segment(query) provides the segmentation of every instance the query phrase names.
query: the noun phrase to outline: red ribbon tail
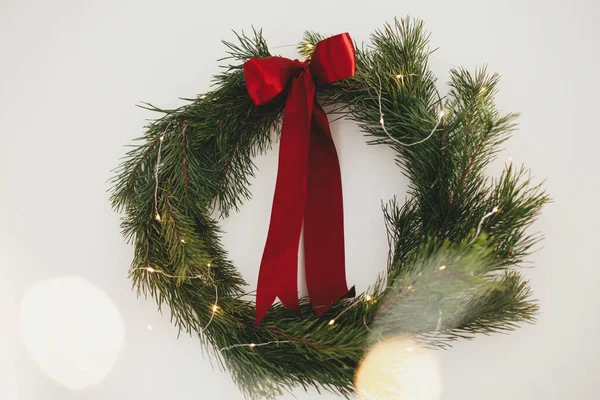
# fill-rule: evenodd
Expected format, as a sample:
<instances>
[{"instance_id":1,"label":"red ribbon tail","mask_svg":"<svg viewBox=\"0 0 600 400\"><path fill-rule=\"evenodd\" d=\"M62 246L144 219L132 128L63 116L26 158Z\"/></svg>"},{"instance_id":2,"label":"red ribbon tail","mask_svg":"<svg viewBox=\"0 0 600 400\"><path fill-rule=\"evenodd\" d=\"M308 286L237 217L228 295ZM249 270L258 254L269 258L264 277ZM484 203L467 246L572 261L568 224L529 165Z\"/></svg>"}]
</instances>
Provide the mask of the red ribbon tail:
<instances>
[{"instance_id":1,"label":"red ribbon tail","mask_svg":"<svg viewBox=\"0 0 600 400\"><path fill-rule=\"evenodd\" d=\"M317 315L321 315L329 309L335 301L349 294L346 280L345 265L344 232L342 187L340 168L338 157L329 127L327 116L320 106L315 103L311 128L309 151L306 206L304 220L304 237L306 280L311 303Z\"/></svg>"},{"instance_id":2,"label":"red ribbon tail","mask_svg":"<svg viewBox=\"0 0 600 400\"><path fill-rule=\"evenodd\" d=\"M300 314L297 286L297 246L295 256L283 254L279 262L277 257L271 259L265 252L260 270L256 298L256 310L254 327L257 327L268 312L272 305L278 297L287 308L296 314ZM286 259L293 259L296 261L283 261Z\"/></svg>"},{"instance_id":3,"label":"red ribbon tail","mask_svg":"<svg viewBox=\"0 0 600 400\"><path fill-rule=\"evenodd\" d=\"M307 168L309 153L310 126L314 100L315 87L310 74L303 73L293 79L285 106L280 143L278 170L268 235L261 263L257 289L255 326L257 326L266 314L277 296L288 309L299 314L298 286L298 251L306 201L307 179Z\"/></svg>"}]
</instances>

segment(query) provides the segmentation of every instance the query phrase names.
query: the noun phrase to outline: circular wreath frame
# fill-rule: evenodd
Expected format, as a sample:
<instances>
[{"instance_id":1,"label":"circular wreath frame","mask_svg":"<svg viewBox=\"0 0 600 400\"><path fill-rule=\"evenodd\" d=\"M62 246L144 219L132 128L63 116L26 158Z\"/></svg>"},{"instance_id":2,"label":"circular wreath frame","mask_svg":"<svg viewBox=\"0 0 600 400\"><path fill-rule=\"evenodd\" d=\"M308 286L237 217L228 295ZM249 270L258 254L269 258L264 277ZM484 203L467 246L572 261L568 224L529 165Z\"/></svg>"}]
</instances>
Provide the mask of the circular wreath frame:
<instances>
[{"instance_id":1,"label":"circular wreath frame","mask_svg":"<svg viewBox=\"0 0 600 400\"><path fill-rule=\"evenodd\" d=\"M215 211L224 217L250 196L249 179L255 169L251 158L270 149L272 130L278 127L285 99L255 108L245 88L241 64L250 58L271 56L260 30L251 36L237 35L238 43L225 42L232 62L216 80L214 89L173 110L160 109L149 104L143 106L164 115L150 123L140 145L133 148L116 172L111 200L115 209L126 212L122 224L124 235L136 245L130 275L139 294L152 295L160 306L167 304L179 329L197 333L206 347L232 375L246 397L270 399L295 386L323 388L349 397L354 391L353 380L357 366L369 345L390 335L410 334L427 347L445 347L456 339L515 328L521 322L532 322L537 308L521 275L514 267L521 263L539 238L525 232L549 198L539 186L532 186L525 170L508 163L498 180L488 180L483 172L513 128L514 114L499 114L493 103L498 78L482 69L473 74L461 69L452 69L449 94L440 96L435 78L428 68L429 38L421 21L405 18L386 25L372 35L370 46L357 48L357 71L355 77L319 89L319 100L343 117L355 120L375 144L388 144L396 150L397 164L410 180L408 199L400 206L393 200L383 207L391 246L387 271L364 295L340 301L322 317L315 316L306 300L301 303L303 319L295 316L276 303L258 328L253 328L254 308L244 283L220 243ZM306 57L322 36L309 31L297 48Z\"/></svg>"}]
</instances>

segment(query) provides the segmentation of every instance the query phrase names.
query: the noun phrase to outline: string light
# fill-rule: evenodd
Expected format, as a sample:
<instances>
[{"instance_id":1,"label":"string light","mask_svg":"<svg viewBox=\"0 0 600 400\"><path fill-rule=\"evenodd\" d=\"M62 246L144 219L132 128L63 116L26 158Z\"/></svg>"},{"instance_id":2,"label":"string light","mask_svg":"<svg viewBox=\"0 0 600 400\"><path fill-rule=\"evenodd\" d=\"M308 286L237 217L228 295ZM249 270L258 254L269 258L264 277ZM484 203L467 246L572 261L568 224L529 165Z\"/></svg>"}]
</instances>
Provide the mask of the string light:
<instances>
[{"instance_id":1,"label":"string light","mask_svg":"<svg viewBox=\"0 0 600 400\"><path fill-rule=\"evenodd\" d=\"M181 238L180 241L183 245L184 244L186 243L185 240L185 239Z\"/></svg>"},{"instance_id":2,"label":"string light","mask_svg":"<svg viewBox=\"0 0 600 400\"><path fill-rule=\"evenodd\" d=\"M331 319L328 324L331 326L335 324L335 319Z\"/></svg>"},{"instance_id":3,"label":"string light","mask_svg":"<svg viewBox=\"0 0 600 400\"><path fill-rule=\"evenodd\" d=\"M420 76L417 74L411 73L406 75L401 73L400 73L396 75L396 78L400 80L403 85L404 83L404 79L405 77L416 76Z\"/></svg>"},{"instance_id":4,"label":"string light","mask_svg":"<svg viewBox=\"0 0 600 400\"><path fill-rule=\"evenodd\" d=\"M441 271L445 270L447 268L446 265L443 265L438 268L440 271Z\"/></svg>"},{"instance_id":5,"label":"string light","mask_svg":"<svg viewBox=\"0 0 600 400\"><path fill-rule=\"evenodd\" d=\"M439 126L446 115L446 111L443 109L439 112L437 121L434 127L427 137L418 141L411 143L404 143L398 140L391 135L388 131L385 125L384 118L384 114L382 110L382 84L381 79L378 75L379 84L378 101L379 105L380 119L380 124L384 132L391 140L400 145L404 147L410 147L424 142L431 138Z\"/></svg>"},{"instance_id":6,"label":"string light","mask_svg":"<svg viewBox=\"0 0 600 400\"><path fill-rule=\"evenodd\" d=\"M368 302L372 300L372 296L368 294L366 294L364 299Z\"/></svg>"},{"instance_id":7,"label":"string light","mask_svg":"<svg viewBox=\"0 0 600 400\"><path fill-rule=\"evenodd\" d=\"M251 343L237 344L221 348L220 351L227 351L236 348L243 347L247 347L253 349L257 347L268 346L266 345L276 344L278 345L284 343L292 343L292 341L288 340L282 341L274 340L276 341L271 341L263 343Z\"/></svg>"},{"instance_id":8,"label":"string light","mask_svg":"<svg viewBox=\"0 0 600 400\"><path fill-rule=\"evenodd\" d=\"M159 178L158 176L159 172L161 157L162 144L166 133L171 124L170 121L163 133L159 138L159 145L156 164L154 173L155 179L154 201L155 217L156 221L161 221L161 217L158 208L158 198Z\"/></svg>"},{"instance_id":9,"label":"string light","mask_svg":"<svg viewBox=\"0 0 600 400\"><path fill-rule=\"evenodd\" d=\"M499 207L495 206L493 209L482 217L479 223L474 237L472 241L471 240L471 244L473 244L479 236L481 232L483 223L484 223L486 219L499 212Z\"/></svg>"},{"instance_id":10,"label":"string light","mask_svg":"<svg viewBox=\"0 0 600 400\"><path fill-rule=\"evenodd\" d=\"M201 99L204 99L208 96L206 94L202 94L198 97Z\"/></svg>"},{"instance_id":11,"label":"string light","mask_svg":"<svg viewBox=\"0 0 600 400\"><path fill-rule=\"evenodd\" d=\"M144 267L138 267L133 270L142 270L146 271L151 274L155 273L173 279L200 279L204 281L206 280L206 276L204 275L182 276L172 275L165 272L161 270L156 269L150 266ZM208 328L214 319L215 315L219 309L218 302L219 299L218 288L212 276L208 274L215 291L215 302L211 308L212 312L211 316L208 322L201 330L202 333ZM206 265L210 268L210 263Z\"/></svg>"},{"instance_id":12,"label":"string light","mask_svg":"<svg viewBox=\"0 0 600 400\"><path fill-rule=\"evenodd\" d=\"M435 332L437 334L439 331L441 327L442 321L442 315L443 317L442 311L440 308L438 311L438 319Z\"/></svg>"}]
</instances>

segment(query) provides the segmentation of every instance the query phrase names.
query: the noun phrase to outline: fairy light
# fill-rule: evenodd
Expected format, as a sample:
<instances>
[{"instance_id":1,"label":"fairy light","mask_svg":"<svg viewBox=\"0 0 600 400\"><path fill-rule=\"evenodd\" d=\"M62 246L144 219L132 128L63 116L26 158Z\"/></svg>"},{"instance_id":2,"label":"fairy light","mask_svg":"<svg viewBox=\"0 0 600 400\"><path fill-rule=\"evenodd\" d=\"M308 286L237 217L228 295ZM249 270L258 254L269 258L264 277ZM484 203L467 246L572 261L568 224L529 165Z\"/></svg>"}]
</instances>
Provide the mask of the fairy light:
<instances>
[{"instance_id":1,"label":"fairy light","mask_svg":"<svg viewBox=\"0 0 600 400\"><path fill-rule=\"evenodd\" d=\"M368 302L372 300L372 296L368 294L366 294L364 298L366 302L367 301Z\"/></svg>"},{"instance_id":2,"label":"fairy light","mask_svg":"<svg viewBox=\"0 0 600 400\"><path fill-rule=\"evenodd\" d=\"M438 318L435 333L437 334L439 331L441 327L443 314L441 309L439 309L438 312Z\"/></svg>"},{"instance_id":3,"label":"fairy light","mask_svg":"<svg viewBox=\"0 0 600 400\"><path fill-rule=\"evenodd\" d=\"M488 218L495 214L499 212L500 210L498 206L494 206L493 209L482 217L479 223L474 237L471 243L471 244L475 242L475 241L479 236L481 232L483 224Z\"/></svg>"},{"instance_id":4,"label":"fairy light","mask_svg":"<svg viewBox=\"0 0 600 400\"><path fill-rule=\"evenodd\" d=\"M384 132L391 140L400 145L404 147L410 147L424 142L431 138L445 117L446 115L446 110L442 109L439 111L437 121L434 127L427 137L418 141L411 143L404 143L398 140L391 135L386 128L384 118L384 114L382 108L382 84L381 79L378 75L379 85L378 100L379 106L380 118L379 122Z\"/></svg>"},{"instance_id":5,"label":"fairy light","mask_svg":"<svg viewBox=\"0 0 600 400\"><path fill-rule=\"evenodd\" d=\"M204 99L208 96L206 94L202 94L198 97L201 99Z\"/></svg>"},{"instance_id":6,"label":"fairy light","mask_svg":"<svg viewBox=\"0 0 600 400\"><path fill-rule=\"evenodd\" d=\"M181 238L180 241L183 245L184 244L186 243L184 238Z\"/></svg>"},{"instance_id":7,"label":"fairy light","mask_svg":"<svg viewBox=\"0 0 600 400\"><path fill-rule=\"evenodd\" d=\"M446 265L441 265L438 269L441 271L445 270L447 267Z\"/></svg>"},{"instance_id":8,"label":"fairy light","mask_svg":"<svg viewBox=\"0 0 600 400\"><path fill-rule=\"evenodd\" d=\"M266 346L274 344L292 343L292 341L288 340L283 341L276 340L263 343L248 343L236 344L229 346L221 348L219 351L227 351L235 348L246 347L252 349L259 347Z\"/></svg>"},{"instance_id":9,"label":"fairy light","mask_svg":"<svg viewBox=\"0 0 600 400\"><path fill-rule=\"evenodd\" d=\"M331 326L333 326L335 323L336 322L335 319L332 319L327 323Z\"/></svg>"},{"instance_id":10,"label":"fairy light","mask_svg":"<svg viewBox=\"0 0 600 400\"><path fill-rule=\"evenodd\" d=\"M146 271L151 274L157 274L173 279L197 279L206 280L206 276L204 275L182 276L172 275L165 272L161 270L156 269L150 266L144 267L138 267L133 270L142 270ZM215 315L219 309L218 303L219 299L218 287L215 282L212 276L208 274L215 291L215 303L211 306L212 313L210 318L206 325L202 329L201 327L201 332L204 332L210 325L214 319ZM210 262L207 266L210 267Z\"/></svg>"},{"instance_id":11,"label":"fairy light","mask_svg":"<svg viewBox=\"0 0 600 400\"><path fill-rule=\"evenodd\" d=\"M161 270L153 268L152 266L148 266L144 267L140 267L133 269L136 270L142 270L146 271L150 273L154 273L162 275L168 278L177 279L183 278L184 279L201 279L205 280L207 276L203 275L197 275L189 276L181 275L183 276L172 275L165 272Z\"/></svg>"},{"instance_id":12,"label":"fairy light","mask_svg":"<svg viewBox=\"0 0 600 400\"><path fill-rule=\"evenodd\" d=\"M155 180L154 201L155 218L157 221L161 221L161 217L158 208L158 199L159 177L159 170L160 166L161 156L162 145L167 131L171 124L170 121L165 130L159 138L159 146L157 156L157 160L154 173Z\"/></svg>"},{"instance_id":13,"label":"fairy light","mask_svg":"<svg viewBox=\"0 0 600 400\"><path fill-rule=\"evenodd\" d=\"M412 73L406 74L404 74L400 73L395 76L403 85L404 83L404 78L412 76L420 76L417 74Z\"/></svg>"}]
</instances>

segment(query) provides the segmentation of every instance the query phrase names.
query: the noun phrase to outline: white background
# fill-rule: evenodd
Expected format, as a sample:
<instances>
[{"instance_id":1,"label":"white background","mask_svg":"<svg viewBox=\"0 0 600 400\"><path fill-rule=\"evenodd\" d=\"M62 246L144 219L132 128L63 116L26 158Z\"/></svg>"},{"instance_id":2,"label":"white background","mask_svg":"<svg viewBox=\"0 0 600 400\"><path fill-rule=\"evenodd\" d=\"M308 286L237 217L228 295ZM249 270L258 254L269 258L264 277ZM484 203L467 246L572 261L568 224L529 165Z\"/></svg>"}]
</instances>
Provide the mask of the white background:
<instances>
[{"instance_id":1,"label":"white background","mask_svg":"<svg viewBox=\"0 0 600 400\"><path fill-rule=\"evenodd\" d=\"M503 110L521 112L520 128L490 172L497 173L509 155L518 164L527 163L536 182L544 180L554 200L533 228L545 232L544 248L529 258L537 267L525 271L542 306L538 323L507 335L496 335L460 343L439 356L444 399L596 399L600 390L599 300L598 225L599 83L600 59L598 55L600 4L594 0L558 0L334 1L232 0L226 1L56 0L51 2L0 0L0 334L0 396L3 400L138 399L242 399L227 373L214 370L202 354L197 339L182 335L179 339L167 313L159 314L152 300L137 299L126 278L132 251L119 235L119 218L109 207L106 181L132 139L140 135L146 119L154 115L133 106L143 100L168 108L181 104L177 97L192 97L209 89L210 76L218 71L216 60L225 54L219 39L233 40L232 31L262 26L271 46L296 44L305 28L331 34L347 31L359 42L396 15L422 17L432 34L432 47L441 47L430 63L444 83L451 63L472 69L485 63L503 76L498 103ZM362 291L378 274L371 266L384 265L387 248L379 203L397 193L402 200L407 183L395 166L390 149L370 147L353 124L344 122L333 127L340 154L345 192L349 281ZM61 354L44 354L47 330L31 332L21 303L32 284L63 276L79 276L108 295L115 307L105 326L95 317L96 309L70 316L48 307L46 327L63 339L74 332L105 347L103 330L124 329L124 341L114 346L115 358L98 384L79 390L68 389L48 376L38 364L53 363ZM257 160L260 171L253 183L254 199L223 224L229 253L253 287L266 232L276 168L277 148ZM298 398L335 399L334 395L297 391ZM42 354L35 353L26 335L36 335ZM294 56L293 46L275 49L285 56ZM71 298L70 305L88 303Z\"/></svg>"}]
</instances>

